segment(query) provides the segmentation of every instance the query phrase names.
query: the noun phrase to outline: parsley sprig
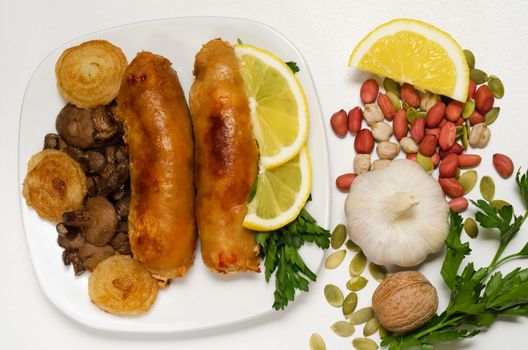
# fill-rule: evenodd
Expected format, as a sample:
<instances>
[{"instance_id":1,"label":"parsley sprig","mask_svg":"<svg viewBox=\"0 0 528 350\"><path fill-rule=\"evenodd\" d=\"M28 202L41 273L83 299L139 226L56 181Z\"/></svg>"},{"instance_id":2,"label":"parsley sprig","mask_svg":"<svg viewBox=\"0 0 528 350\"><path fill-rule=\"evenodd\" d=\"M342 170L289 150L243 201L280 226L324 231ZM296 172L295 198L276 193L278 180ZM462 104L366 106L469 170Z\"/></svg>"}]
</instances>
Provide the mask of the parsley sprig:
<instances>
[{"instance_id":1,"label":"parsley sprig","mask_svg":"<svg viewBox=\"0 0 528 350\"><path fill-rule=\"evenodd\" d=\"M316 220L303 208L298 217L291 223L275 231L263 232L257 232L257 241L261 248L261 254L265 259L265 278L268 283L271 276L275 271L275 287L273 308L277 310L281 310L285 308L289 302L294 300L296 290L308 291L310 281L316 282L316 275L307 267L298 251L305 242L311 242L323 249L329 248L330 233L329 231L317 225Z\"/></svg>"},{"instance_id":2,"label":"parsley sprig","mask_svg":"<svg viewBox=\"0 0 528 350\"><path fill-rule=\"evenodd\" d=\"M511 204L497 209L485 200L471 201L479 209L475 217L482 227L497 230L499 234L499 246L489 266L476 269L473 263L467 263L458 275L463 260L472 252L468 242L462 243L460 238L463 226L462 217L458 214L451 211L450 228L446 241L447 251L441 270L444 281L451 291L450 299L447 308L419 329L403 335L385 336L380 344L390 350L420 349L429 350L434 349L434 344L458 340L475 336L482 330L492 325L498 316L521 316L528 317L528 269L517 268L505 275L495 270L502 264L513 259L528 257L528 243L516 253L503 257L503 253L517 233L528 216L528 210L522 215L515 215ZM519 171L516 177L518 190L526 209L528 209L528 172L521 176Z\"/></svg>"}]
</instances>

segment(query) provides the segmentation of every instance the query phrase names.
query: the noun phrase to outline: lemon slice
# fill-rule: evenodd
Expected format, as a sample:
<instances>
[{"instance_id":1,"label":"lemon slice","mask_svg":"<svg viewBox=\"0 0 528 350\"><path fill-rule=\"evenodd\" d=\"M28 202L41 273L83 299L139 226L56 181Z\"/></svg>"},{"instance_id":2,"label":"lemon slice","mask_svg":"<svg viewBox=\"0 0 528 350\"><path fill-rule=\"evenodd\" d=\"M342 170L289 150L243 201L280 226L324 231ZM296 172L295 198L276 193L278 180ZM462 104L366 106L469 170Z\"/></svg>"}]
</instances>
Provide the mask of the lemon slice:
<instances>
[{"instance_id":1,"label":"lemon slice","mask_svg":"<svg viewBox=\"0 0 528 350\"><path fill-rule=\"evenodd\" d=\"M250 45L236 45L235 52L241 63L241 70L245 88L249 98L254 127L254 133L259 145L261 165L267 169L275 167L285 163L297 155L305 143L308 130L308 108L304 93L295 75L285 63L271 53Z\"/></svg>"},{"instance_id":2,"label":"lemon slice","mask_svg":"<svg viewBox=\"0 0 528 350\"><path fill-rule=\"evenodd\" d=\"M311 188L311 169L308 150L304 146L299 154L281 166L271 169L263 169L262 167L257 179L255 194L248 206L248 212L245 217L243 222L243 226L257 231L269 231L282 227L294 220L298 215L305 204L310 194Z\"/></svg>"},{"instance_id":3,"label":"lemon slice","mask_svg":"<svg viewBox=\"0 0 528 350\"><path fill-rule=\"evenodd\" d=\"M418 88L447 96L462 102L466 101L469 83L469 69L461 47L449 34L429 24L414 19L396 19L378 27L368 34L355 48L350 57L348 65L401 82L409 83Z\"/></svg>"}]
</instances>

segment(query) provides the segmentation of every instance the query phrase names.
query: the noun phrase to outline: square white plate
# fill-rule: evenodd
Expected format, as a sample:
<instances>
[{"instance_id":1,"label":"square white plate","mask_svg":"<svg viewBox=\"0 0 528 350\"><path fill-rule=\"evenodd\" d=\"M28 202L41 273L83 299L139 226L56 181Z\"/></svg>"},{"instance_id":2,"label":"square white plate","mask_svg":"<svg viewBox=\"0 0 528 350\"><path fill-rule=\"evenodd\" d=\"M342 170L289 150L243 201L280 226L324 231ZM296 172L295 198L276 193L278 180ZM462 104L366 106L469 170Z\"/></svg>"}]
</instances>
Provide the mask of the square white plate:
<instances>
[{"instance_id":1,"label":"square white plate","mask_svg":"<svg viewBox=\"0 0 528 350\"><path fill-rule=\"evenodd\" d=\"M204 43L213 38L220 37L233 43L239 38L244 42L269 50L286 61L296 61L300 69L297 75L306 93L310 113L309 150L311 154L313 174L312 199L307 208L322 227L329 227L330 183L328 153L320 105L308 67L298 50L278 32L263 24L241 19L213 17L188 17L138 23L113 28L81 37L54 50L40 63L29 82L24 99L20 122L19 149L19 180L20 190L27 170L27 162L31 156L42 149L44 136L50 132L55 132L55 118L65 103L57 91L54 69L55 63L64 49L92 39L105 39L120 47L130 61L138 51L147 50L162 55L171 60L187 95L193 80L192 73L195 55ZM44 293L60 310L75 320L91 327L113 331L134 332L181 332L220 326L250 319L272 312L274 280L266 284L263 273L220 276L209 272L202 263L198 247L195 264L185 278L173 280L169 288L161 290L155 303L149 313L138 317L119 317L105 313L90 302L87 289L87 273L80 277L74 277L72 269L64 266L61 260L62 249L56 243L57 234L52 223L42 220L20 195L22 217L34 270ZM325 254L320 248L308 245L303 247L301 253L307 264L314 271L318 271Z\"/></svg>"}]
</instances>

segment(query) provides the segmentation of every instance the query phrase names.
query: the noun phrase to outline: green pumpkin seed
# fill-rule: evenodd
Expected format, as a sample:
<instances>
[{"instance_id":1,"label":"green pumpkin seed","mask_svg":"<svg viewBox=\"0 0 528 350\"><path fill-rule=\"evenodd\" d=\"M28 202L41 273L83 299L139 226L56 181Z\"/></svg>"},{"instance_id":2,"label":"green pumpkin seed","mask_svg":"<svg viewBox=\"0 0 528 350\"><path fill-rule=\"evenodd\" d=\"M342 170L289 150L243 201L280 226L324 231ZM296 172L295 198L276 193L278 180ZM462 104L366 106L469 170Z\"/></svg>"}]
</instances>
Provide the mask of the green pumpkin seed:
<instances>
[{"instance_id":1,"label":"green pumpkin seed","mask_svg":"<svg viewBox=\"0 0 528 350\"><path fill-rule=\"evenodd\" d=\"M331 244L332 248L336 250L340 248L342 246L346 239L347 233L346 227L344 224L340 224L335 227L335 228L332 233L331 238Z\"/></svg>"},{"instance_id":2,"label":"green pumpkin seed","mask_svg":"<svg viewBox=\"0 0 528 350\"><path fill-rule=\"evenodd\" d=\"M500 107L493 107L485 114L485 118L484 123L487 125L491 125L498 117L500 111Z\"/></svg>"},{"instance_id":3,"label":"green pumpkin seed","mask_svg":"<svg viewBox=\"0 0 528 350\"><path fill-rule=\"evenodd\" d=\"M372 307L366 307L361 309L360 309L351 314L349 318L350 323L357 325L362 324L367 322L372 318L374 317Z\"/></svg>"},{"instance_id":4,"label":"green pumpkin seed","mask_svg":"<svg viewBox=\"0 0 528 350\"><path fill-rule=\"evenodd\" d=\"M475 100L471 98L469 99L468 99L464 105L462 116L465 119L467 119L472 115L475 110Z\"/></svg>"},{"instance_id":5,"label":"green pumpkin seed","mask_svg":"<svg viewBox=\"0 0 528 350\"><path fill-rule=\"evenodd\" d=\"M383 82L383 86L386 92L390 92L394 94L399 100L400 96L400 84L395 81L389 78L385 78Z\"/></svg>"},{"instance_id":6,"label":"green pumpkin seed","mask_svg":"<svg viewBox=\"0 0 528 350\"><path fill-rule=\"evenodd\" d=\"M431 157L427 157L421 154L422 153L417 153L417 156L416 161L426 172L430 173L433 171L434 167Z\"/></svg>"},{"instance_id":7,"label":"green pumpkin seed","mask_svg":"<svg viewBox=\"0 0 528 350\"><path fill-rule=\"evenodd\" d=\"M494 182L492 178L488 176L484 176L481 180L480 185L480 191L482 196L486 201L490 202L494 199L495 191L495 186Z\"/></svg>"},{"instance_id":8,"label":"green pumpkin seed","mask_svg":"<svg viewBox=\"0 0 528 350\"><path fill-rule=\"evenodd\" d=\"M366 338L355 338L352 342L352 344L356 350L376 350L378 349L378 345L372 339Z\"/></svg>"},{"instance_id":9,"label":"green pumpkin seed","mask_svg":"<svg viewBox=\"0 0 528 350\"><path fill-rule=\"evenodd\" d=\"M380 325L378 333L379 333L380 338L382 338L391 334L390 332Z\"/></svg>"},{"instance_id":10,"label":"green pumpkin seed","mask_svg":"<svg viewBox=\"0 0 528 350\"><path fill-rule=\"evenodd\" d=\"M488 78L487 74L483 71L479 69L474 68L470 70L470 80L477 84L477 85L485 83L488 79Z\"/></svg>"},{"instance_id":11,"label":"green pumpkin seed","mask_svg":"<svg viewBox=\"0 0 528 350\"><path fill-rule=\"evenodd\" d=\"M322 337L318 334L317 333L313 333L310 337L309 343L310 349L311 350L326 350L326 346L324 341Z\"/></svg>"},{"instance_id":12,"label":"green pumpkin seed","mask_svg":"<svg viewBox=\"0 0 528 350\"><path fill-rule=\"evenodd\" d=\"M378 318L373 317L375 318L370 319L365 325L363 329L363 334L366 338L367 337L377 332L380 327L379 322L377 319Z\"/></svg>"},{"instance_id":13,"label":"green pumpkin seed","mask_svg":"<svg viewBox=\"0 0 528 350\"><path fill-rule=\"evenodd\" d=\"M493 207L497 210L499 210L503 208L505 206L511 206L511 204L503 200L498 199L496 200L492 200L491 203Z\"/></svg>"},{"instance_id":14,"label":"green pumpkin seed","mask_svg":"<svg viewBox=\"0 0 528 350\"><path fill-rule=\"evenodd\" d=\"M406 111L411 108L406 102L402 102L402 108Z\"/></svg>"},{"instance_id":15,"label":"green pumpkin seed","mask_svg":"<svg viewBox=\"0 0 528 350\"><path fill-rule=\"evenodd\" d=\"M406 116L409 124L412 124L415 120L419 118L419 114L417 110L414 108L411 107L407 109L407 111Z\"/></svg>"},{"instance_id":16,"label":"green pumpkin seed","mask_svg":"<svg viewBox=\"0 0 528 350\"><path fill-rule=\"evenodd\" d=\"M353 276L346 284L346 288L352 291L358 291L362 289L367 285L368 281L365 277L361 276Z\"/></svg>"},{"instance_id":17,"label":"green pumpkin seed","mask_svg":"<svg viewBox=\"0 0 528 350\"><path fill-rule=\"evenodd\" d=\"M341 291L338 287L332 284L329 284L324 287L324 293L325 297L329 304L335 307L341 307L343 303L344 299L343 293Z\"/></svg>"},{"instance_id":18,"label":"green pumpkin seed","mask_svg":"<svg viewBox=\"0 0 528 350\"><path fill-rule=\"evenodd\" d=\"M357 305L358 299L358 295L354 292L350 292L343 301L342 310L344 316L347 317L352 314L355 310Z\"/></svg>"},{"instance_id":19,"label":"green pumpkin seed","mask_svg":"<svg viewBox=\"0 0 528 350\"><path fill-rule=\"evenodd\" d=\"M386 278L387 274L387 269L383 266L375 264L371 262L370 262L368 267L369 271L373 278L379 282L381 282Z\"/></svg>"},{"instance_id":20,"label":"green pumpkin seed","mask_svg":"<svg viewBox=\"0 0 528 350\"><path fill-rule=\"evenodd\" d=\"M469 132L467 128L465 127L464 127L461 139L462 146L464 150L467 150L468 146Z\"/></svg>"},{"instance_id":21,"label":"green pumpkin seed","mask_svg":"<svg viewBox=\"0 0 528 350\"><path fill-rule=\"evenodd\" d=\"M386 94L390 99L393 105L396 112L400 109L401 109L401 103L397 95L390 91L389 90Z\"/></svg>"},{"instance_id":22,"label":"green pumpkin seed","mask_svg":"<svg viewBox=\"0 0 528 350\"><path fill-rule=\"evenodd\" d=\"M457 168L455 175L455 179L456 177L457 181L460 177L461 172L460 168Z\"/></svg>"},{"instance_id":23,"label":"green pumpkin seed","mask_svg":"<svg viewBox=\"0 0 528 350\"><path fill-rule=\"evenodd\" d=\"M334 252L327 257L325 261L325 268L330 269L334 269L338 267L342 262L344 259L346 255L346 250L342 249L335 252Z\"/></svg>"},{"instance_id":24,"label":"green pumpkin seed","mask_svg":"<svg viewBox=\"0 0 528 350\"><path fill-rule=\"evenodd\" d=\"M464 132L465 126L461 125L462 126L456 126L456 137L457 139L462 137L462 136Z\"/></svg>"},{"instance_id":25,"label":"green pumpkin seed","mask_svg":"<svg viewBox=\"0 0 528 350\"><path fill-rule=\"evenodd\" d=\"M349 270L350 276L359 276L364 271L366 264L367 259L366 258L362 251L359 251L350 262L349 266Z\"/></svg>"},{"instance_id":26,"label":"green pumpkin seed","mask_svg":"<svg viewBox=\"0 0 528 350\"><path fill-rule=\"evenodd\" d=\"M470 170L465 172L458 178L458 180L462 185L464 189L464 194L468 194L474 187L478 179L478 175L476 171L474 170Z\"/></svg>"},{"instance_id":27,"label":"green pumpkin seed","mask_svg":"<svg viewBox=\"0 0 528 350\"><path fill-rule=\"evenodd\" d=\"M488 85L491 91L495 97L499 99L503 97L504 95L504 86L500 79L497 77L493 75L491 75L488 81Z\"/></svg>"},{"instance_id":28,"label":"green pumpkin seed","mask_svg":"<svg viewBox=\"0 0 528 350\"><path fill-rule=\"evenodd\" d=\"M331 325L331 329L333 330L336 335L343 337L348 337L352 336L355 331L355 326L350 323L346 321L338 321Z\"/></svg>"},{"instance_id":29,"label":"green pumpkin seed","mask_svg":"<svg viewBox=\"0 0 528 350\"><path fill-rule=\"evenodd\" d=\"M470 50L464 49L463 52L465 56L469 69L473 69L475 66L475 58L473 54Z\"/></svg>"},{"instance_id":30,"label":"green pumpkin seed","mask_svg":"<svg viewBox=\"0 0 528 350\"><path fill-rule=\"evenodd\" d=\"M355 251L359 251L362 249L351 240L348 240L345 245L348 250Z\"/></svg>"},{"instance_id":31,"label":"green pumpkin seed","mask_svg":"<svg viewBox=\"0 0 528 350\"><path fill-rule=\"evenodd\" d=\"M478 235L479 229L478 231L478 226L474 219L468 217L464 222L464 229L467 235L472 238L476 238Z\"/></svg>"}]
</instances>

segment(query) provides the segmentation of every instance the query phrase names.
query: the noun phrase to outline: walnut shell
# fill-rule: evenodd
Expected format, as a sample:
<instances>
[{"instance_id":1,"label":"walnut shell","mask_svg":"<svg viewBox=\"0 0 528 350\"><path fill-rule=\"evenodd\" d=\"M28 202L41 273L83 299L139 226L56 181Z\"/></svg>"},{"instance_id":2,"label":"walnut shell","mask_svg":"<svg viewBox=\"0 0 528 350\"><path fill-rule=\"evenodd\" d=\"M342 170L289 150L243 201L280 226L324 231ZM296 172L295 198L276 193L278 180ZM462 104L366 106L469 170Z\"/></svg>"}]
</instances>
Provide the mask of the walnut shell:
<instances>
[{"instance_id":1,"label":"walnut shell","mask_svg":"<svg viewBox=\"0 0 528 350\"><path fill-rule=\"evenodd\" d=\"M373 295L372 300L372 305L375 313L381 325L388 330L398 334L405 333L420 327L428 321L435 315L438 305L438 298L437 291L425 277L420 273L416 271L402 271L388 277L378 286Z\"/></svg>"}]
</instances>

